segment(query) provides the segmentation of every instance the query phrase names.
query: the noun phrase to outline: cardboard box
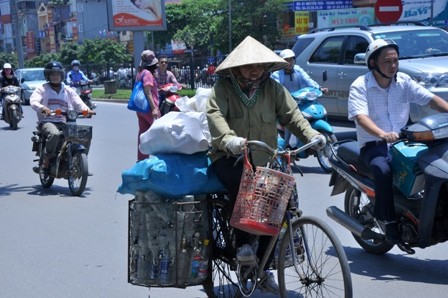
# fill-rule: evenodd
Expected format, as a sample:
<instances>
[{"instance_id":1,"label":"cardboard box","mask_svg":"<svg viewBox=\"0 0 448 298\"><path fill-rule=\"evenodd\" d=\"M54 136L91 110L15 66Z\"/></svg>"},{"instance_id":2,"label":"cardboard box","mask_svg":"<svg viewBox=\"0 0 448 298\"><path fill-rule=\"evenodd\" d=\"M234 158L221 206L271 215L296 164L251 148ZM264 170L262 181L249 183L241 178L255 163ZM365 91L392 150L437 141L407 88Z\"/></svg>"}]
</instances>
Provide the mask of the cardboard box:
<instances>
[{"instance_id":1,"label":"cardboard box","mask_svg":"<svg viewBox=\"0 0 448 298\"><path fill-rule=\"evenodd\" d=\"M391 149L391 153L392 157L391 166L393 173L393 183L405 196L411 196L424 189L424 175L418 165L419 156L428 150L427 145L420 143L410 143L400 142L393 145Z\"/></svg>"}]
</instances>

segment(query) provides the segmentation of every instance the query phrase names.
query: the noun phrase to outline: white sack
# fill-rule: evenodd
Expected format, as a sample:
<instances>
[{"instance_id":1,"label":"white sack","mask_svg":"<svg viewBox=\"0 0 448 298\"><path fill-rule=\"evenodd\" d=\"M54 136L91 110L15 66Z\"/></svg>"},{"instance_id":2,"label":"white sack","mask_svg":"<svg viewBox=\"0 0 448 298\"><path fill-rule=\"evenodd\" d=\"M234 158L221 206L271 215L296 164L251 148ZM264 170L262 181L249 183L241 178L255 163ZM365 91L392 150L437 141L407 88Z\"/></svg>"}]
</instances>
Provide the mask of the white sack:
<instances>
[{"instance_id":1,"label":"white sack","mask_svg":"<svg viewBox=\"0 0 448 298\"><path fill-rule=\"evenodd\" d=\"M203 125L205 114L196 112L170 112L156 120L148 130L140 135L140 144L139 148L141 152L147 154L170 153L174 153L191 154L208 150L209 148L209 141L203 131ZM207 123L206 118L204 123Z\"/></svg>"}]
</instances>

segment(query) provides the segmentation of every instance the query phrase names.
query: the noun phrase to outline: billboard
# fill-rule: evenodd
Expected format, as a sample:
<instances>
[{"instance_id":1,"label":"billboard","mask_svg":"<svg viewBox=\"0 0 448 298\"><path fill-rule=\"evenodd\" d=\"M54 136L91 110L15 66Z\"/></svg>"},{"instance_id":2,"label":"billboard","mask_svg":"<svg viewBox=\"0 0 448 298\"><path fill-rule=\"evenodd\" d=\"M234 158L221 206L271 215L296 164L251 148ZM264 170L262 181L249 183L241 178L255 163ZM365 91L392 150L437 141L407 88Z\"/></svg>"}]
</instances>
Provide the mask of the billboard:
<instances>
[{"instance_id":1,"label":"billboard","mask_svg":"<svg viewBox=\"0 0 448 298\"><path fill-rule=\"evenodd\" d=\"M113 1L107 1L108 15L108 27L109 31L118 31L122 30L135 31L147 31L166 30L165 0L115 0Z\"/></svg>"},{"instance_id":2,"label":"billboard","mask_svg":"<svg viewBox=\"0 0 448 298\"><path fill-rule=\"evenodd\" d=\"M437 26L448 26L448 4L446 0L433 0L432 5L430 0L409 0L405 1L402 1L403 5L403 11L401 16L400 21L424 21L428 22L432 25Z\"/></svg>"},{"instance_id":3,"label":"billboard","mask_svg":"<svg viewBox=\"0 0 448 298\"><path fill-rule=\"evenodd\" d=\"M326 10L318 11L317 16L318 28L327 28L343 26L366 25L366 26L374 24L375 17L374 8L372 7L364 7L362 8L343 9L337 10Z\"/></svg>"}]
</instances>

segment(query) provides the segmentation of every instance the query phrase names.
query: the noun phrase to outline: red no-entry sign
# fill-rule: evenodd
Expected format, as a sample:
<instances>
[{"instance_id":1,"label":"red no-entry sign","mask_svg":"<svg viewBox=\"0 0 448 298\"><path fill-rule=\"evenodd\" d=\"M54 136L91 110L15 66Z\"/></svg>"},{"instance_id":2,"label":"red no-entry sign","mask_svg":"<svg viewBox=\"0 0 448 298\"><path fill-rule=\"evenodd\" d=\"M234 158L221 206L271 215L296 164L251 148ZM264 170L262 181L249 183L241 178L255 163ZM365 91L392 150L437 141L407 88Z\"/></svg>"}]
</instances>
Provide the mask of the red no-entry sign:
<instances>
[{"instance_id":1,"label":"red no-entry sign","mask_svg":"<svg viewBox=\"0 0 448 298\"><path fill-rule=\"evenodd\" d=\"M400 0L378 0L375 5L375 13L376 17L380 22L385 23L390 23L397 22L400 18L403 10L402 1Z\"/></svg>"}]
</instances>

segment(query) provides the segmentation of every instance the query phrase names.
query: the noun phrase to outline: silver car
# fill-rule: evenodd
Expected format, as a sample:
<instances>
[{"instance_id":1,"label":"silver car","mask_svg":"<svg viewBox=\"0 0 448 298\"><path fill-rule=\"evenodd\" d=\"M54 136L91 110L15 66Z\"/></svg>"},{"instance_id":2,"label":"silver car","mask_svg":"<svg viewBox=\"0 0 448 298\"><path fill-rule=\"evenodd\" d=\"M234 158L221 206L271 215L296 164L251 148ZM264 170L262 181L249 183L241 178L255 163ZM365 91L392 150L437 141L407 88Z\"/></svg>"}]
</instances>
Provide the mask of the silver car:
<instances>
[{"instance_id":1,"label":"silver car","mask_svg":"<svg viewBox=\"0 0 448 298\"><path fill-rule=\"evenodd\" d=\"M300 65L312 78L322 86L329 88L329 92L320 98L320 102L326 106L329 116L343 118L347 118L347 102L350 86L357 77L365 74L368 70L363 58L368 45L375 39L392 39L399 45L400 53L400 71L406 73L429 90L448 101L448 33L440 28L416 24L398 25L362 26L324 29L299 36L293 48L296 55L296 64ZM415 122L423 117L433 113L429 108L412 105L411 110L411 121Z\"/></svg>"},{"instance_id":2,"label":"silver car","mask_svg":"<svg viewBox=\"0 0 448 298\"><path fill-rule=\"evenodd\" d=\"M21 99L23 104L29 104L30 98L31 95L38 86L40 86L46 82L44 75L44 68L21 68L14 71L19 81L20 85L22 89L21 94Z\"/></svg>"}]
</instances>

